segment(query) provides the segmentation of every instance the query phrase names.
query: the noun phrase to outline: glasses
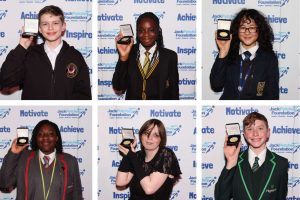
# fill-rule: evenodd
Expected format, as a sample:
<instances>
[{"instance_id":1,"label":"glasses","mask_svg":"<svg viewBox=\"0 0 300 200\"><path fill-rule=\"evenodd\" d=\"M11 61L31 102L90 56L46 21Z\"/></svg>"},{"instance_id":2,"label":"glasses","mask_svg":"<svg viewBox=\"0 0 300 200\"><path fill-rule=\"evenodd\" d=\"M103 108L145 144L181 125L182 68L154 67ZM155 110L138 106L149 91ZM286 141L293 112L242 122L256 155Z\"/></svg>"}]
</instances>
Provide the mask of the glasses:
<instances>
[{"instance_id":1,"label":"glasses","mask_svg":"<svg viewBox=\"0 0 300 200\"><path fill-rule=\"evenodd\" d=\"M243 27L239 27L239 32L241 33L245 33L248 29L249 33L256 33L258 29L258 27L247 27L249 28L245 27L241 26Z\"/></svg>"}]
</instances>

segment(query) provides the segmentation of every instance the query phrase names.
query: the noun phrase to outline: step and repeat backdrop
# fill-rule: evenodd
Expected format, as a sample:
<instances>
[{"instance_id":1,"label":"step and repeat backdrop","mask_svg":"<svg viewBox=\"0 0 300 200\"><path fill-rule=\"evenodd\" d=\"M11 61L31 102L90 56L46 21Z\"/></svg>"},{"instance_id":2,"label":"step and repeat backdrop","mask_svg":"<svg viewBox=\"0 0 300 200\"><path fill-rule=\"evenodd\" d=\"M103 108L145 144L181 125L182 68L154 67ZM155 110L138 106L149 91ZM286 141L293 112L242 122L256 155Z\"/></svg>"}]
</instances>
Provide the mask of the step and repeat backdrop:
<instances>
[{"instance_id":1,"label":"step and repeat backdrop","mask_svg":"<svg viewBox=\"0 0 300 200\"><path fill-rule=\"evenodd\" d=\"M91 158L92 150L92 116L91 107L87 106L86 107L52 106L11 106L7 107L1 106L0 109L0 168L4 157L9 150L12 142L16 137L16 129L20 127L27 127L29 130L29 138L30 140L32 131L38 122L45 119L49 120L57 124L61 133L63 144L63 151L76 157L79 165L80 176L82 184L83 195L84 199L92 199L92 189L91 185L92 173L92 156ZM14 190L8 194L0 193L0 200L15 199L16 195L16 190Z\"/></svg>"},{"instance_id":2,"label":"step and repeat backdrop","mask_svg":"<svg viewBox=\"0 0 300 200\"><path fill-rule=\"evenodd\" d=\"M245 116L250 113L255 111L265 115L268 120L271 134L269 142L267 144L268 149L288 159L289 163L288 180L288 193L287 200L300 199L300 173L299 169L300 157L300 116L300 106L210 106L202 106L202 109L202 167L202 199L213 200L214 198L214 189L217 181L225 164L223 149L225 137L225 124L230 123L239 123L242 130L242 122ZM248 148L242 135L242 151Z\"/></svg>"},{"instance_id":3,"label":"step and repeat backdrop","mask_svg":"<svg viewBox=\"0 0 300 200\"><path fill-rule=\"evenodd\" d=\"M299 76L300 58L299 54L300 50L300 36L299 12L300 5L298 0L210 0L208 1L202 1L202 19L201 19L203 35L202 34L203 44L203 48L201 53L203 62L202 79L202 91L203 99L209 100L218 99L222 93L215 93L210 89L209 75L215 59L218 53L218 49L215 40L215 32L217 28L217 19L233 19L238 12L243 8L252 8L261 11L265 16L273 29L275 40L273 44L274 50L279 62L280 80L280 99L300 99L299 86Z\"/></svg>"},{"instance_id":4,"label":"step and repeat backdrop","mask_svg":"<svg viewBox=\"0 0 300 200\"><path fill-rule=\"evenodd\" d=\"M24 25L24 18L37 18L38 12L44 7L48 5L54 5L59 7L63 10L67 27L63 39L70 45L75 47L79 51L80 51L86 62L89 68L90 76L92 73L92 0L81 1L67 0L0 0L0 28L1 26L0 35L0 65L1 67L8 53L18 45L22 26ZM21 99L21 92L19 91L11 95L0 95L0 99ZM38 43L42 43L42 40L38 38Z\"/></svg>"},{"instance_id":5,"label":"step and repeat backdrop","mask_svg":"<svg viewBox=\"0 0 300 200\"><path fill-rule=\"evenodd\" d=\"M196 53L197 49L196 44L196 0L177 0L175 1L167 0L98 0L98 18L99 29L97 34L98 42L98 99L108 100L109 99L122 99L123 97L116 96L112 88L112 78L118 58L118 54L114 39L119 32L119 26L123 24L131 24L134 32L134 37L136 37L136 21L139 15L145 12L153 12L159 19L162 30L165 47L174 51L178 54L179 86L180 99L195 99L196 71Z\"/></svg>"},{"instance_id":6,"label":"step and repeat backdrop","mask_svg":"<svg viewBox=\"0 0 300 200\"><path fill-rule=\"evenodd\" d=\"M165 126L167 134L167 147L173 150L179 162L182 173L182 177L174 187L170 199L174 200L193 199L197 199L196 192L196 111L195 107L189 106L166 106L162 107L158 106L102 106L98 108L99 133L98 134L99 149L98 156L98 199L120 199L124 200L129 199L130 193L128 189L121 191L117 190L115 184L117 171L122 157L119 153L117 145L122 142L121 128L134 128L135 137L138 139L138 132L143 123L150 119L155 118L161 120ZM140 142L138 141L137 150L140 150Z\"/></svg>"}]
</instances>

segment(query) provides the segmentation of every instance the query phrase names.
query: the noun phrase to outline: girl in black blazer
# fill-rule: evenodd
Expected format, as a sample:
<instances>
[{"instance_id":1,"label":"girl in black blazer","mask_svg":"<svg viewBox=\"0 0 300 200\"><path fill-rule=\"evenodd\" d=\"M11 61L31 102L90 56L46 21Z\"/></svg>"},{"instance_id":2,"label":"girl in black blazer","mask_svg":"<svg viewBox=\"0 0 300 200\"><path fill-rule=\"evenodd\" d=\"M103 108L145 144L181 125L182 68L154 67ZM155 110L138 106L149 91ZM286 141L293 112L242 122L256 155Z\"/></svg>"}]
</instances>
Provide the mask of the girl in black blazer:
<instances>
[{"instance_id":1,"label":"girl in black blazer","mask_svg":"<svg viewBox=\"0 0 300 200\"><path fill-rule=\"evenodd\" d=\"M179 99L179 89L178 85L179 81L178 69L177 64L178 60L176 52L163 47L163 42L162 31L159 25L159 18L151 12L146 12L137 18L136 31L136 40L138 42L134 45L133 37L128 45L124 44L117 44L117 48L119 53L119 59L116 66L112 81L113 89L117 95L123 95L126 91L126 99L133 100L168 100L172 99L176 100ZM122 32L116 37L116 41L119 41L122 37Z\"/></svg>"},{"instance_id":2,"label":"girl in black blazer","mask_svg":"<svg viewBox=\"0 0 300 200\"><path fill-rule=\"evenodd\" d=\"M233 20L230 29L230 40L220 40L216 38L216 42L219 49L219 53L211 70L210 79L211 89L216 92L224 91L220 99L225 100L238 100L242 99L247 100L252 100L256 99L261 100L266 100L279 99L279 74L278 61L273 49L272 43L274 40L274 35L272 29L263 15L254 9L242 9Z\"/></svg>"}]
</instances>

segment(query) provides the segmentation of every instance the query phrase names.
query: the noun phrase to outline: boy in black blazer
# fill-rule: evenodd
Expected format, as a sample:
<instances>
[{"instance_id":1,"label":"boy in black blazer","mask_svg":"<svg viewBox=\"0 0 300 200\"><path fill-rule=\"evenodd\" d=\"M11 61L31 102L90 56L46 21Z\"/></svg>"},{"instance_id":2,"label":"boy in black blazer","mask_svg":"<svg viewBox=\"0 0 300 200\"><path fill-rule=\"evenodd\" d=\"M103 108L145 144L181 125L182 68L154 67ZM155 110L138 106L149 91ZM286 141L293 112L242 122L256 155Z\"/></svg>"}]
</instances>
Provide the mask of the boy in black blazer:
<instances>
[{"instance_id":1,"label":"boy in black blazer","mask_svg":"<svg viewBox=\"0 0 300 200\"><path fill-rule=\"evenodd\" d=\"M256 112L252 112L245 117L243 121L244 136L249 148L240 153L241 143L237 146L227 146L227 136L224 145L224 152L226 159L226 163L224 168L215 187L215 200L229 200L232 198L235 200L285 200L287 195L288 173L288 160L267 149L266 144L270 136L270 130L268 126L268 122L264 115Z\"/></svg>"}]
</instances>

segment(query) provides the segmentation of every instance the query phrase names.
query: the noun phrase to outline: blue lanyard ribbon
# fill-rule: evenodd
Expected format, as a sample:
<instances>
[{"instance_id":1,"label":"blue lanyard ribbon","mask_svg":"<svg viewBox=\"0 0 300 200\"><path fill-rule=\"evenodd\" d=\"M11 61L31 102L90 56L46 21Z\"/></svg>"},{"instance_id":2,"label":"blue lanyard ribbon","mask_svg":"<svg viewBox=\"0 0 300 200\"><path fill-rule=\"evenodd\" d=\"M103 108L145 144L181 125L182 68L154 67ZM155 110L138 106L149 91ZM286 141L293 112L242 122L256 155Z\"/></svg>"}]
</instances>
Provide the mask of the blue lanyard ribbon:
<instances>
[{"instance_id":1,"label":"blue lanyard ribbon","mask_svg":"<svg viewBox=\"0 0 300 200\"><path fill-rule=\"evenodd\" d=\"M252 67L252 63L249 67L243 80L243 60L241 60L240 65L240 70L239 83L238 90L240 94L242 92L246 82L250 74Z\"/></svg>"}]
</instances>

